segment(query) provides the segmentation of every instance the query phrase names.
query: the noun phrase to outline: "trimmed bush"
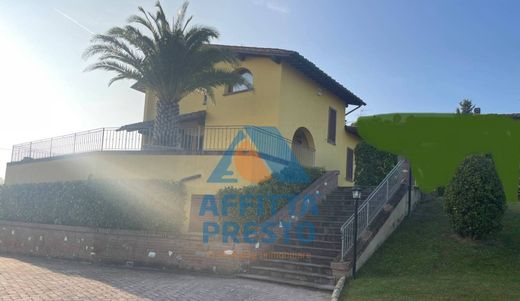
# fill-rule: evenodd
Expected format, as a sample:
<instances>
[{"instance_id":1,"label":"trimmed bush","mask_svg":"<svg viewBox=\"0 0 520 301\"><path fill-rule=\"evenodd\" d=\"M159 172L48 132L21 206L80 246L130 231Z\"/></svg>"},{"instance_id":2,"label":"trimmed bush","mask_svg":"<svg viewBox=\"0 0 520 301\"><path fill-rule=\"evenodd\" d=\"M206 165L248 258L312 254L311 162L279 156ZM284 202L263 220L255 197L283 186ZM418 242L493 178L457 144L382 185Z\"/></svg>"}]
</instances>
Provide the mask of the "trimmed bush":
<instances>
[{"instance_id":1,"label":"trimmed bush","mask_svg":"<svg viewBox=\"0 0 520 301\"><path fill-rule=\"evenodd\" d=\"M224 195L236 195L238 200L242 196L249 195L253 197L249 200L253 205L247 208L244 215L240 216L238 208L230 208L229 215L223 220L231 220L242 226L245 222L261 222L267 220L271 215L271 204L267 201L263 202L264 206L264 215L258 217L257 210L258 201L257 197L264 197L272 195L281 195L294 196L298 194L313 182L323 175L326 171L322 168L304 168L309 180L307 183L288 183L277 180L277 178L285 178L274 175L270 178L256 185L250 185L239 188L231 187L226 187L218 191L216 198L220 201ZM275 211L280 209L288 203L289 199L283 198L276 203ZM281 170L280 173L287 175L298 174L298 172L289 167Z\"/></svg>"},{"instance_id":2,"label":"trimmed bush","mask_svg":"<svg viewBox=\"0 0 520 301\"><path fill-rule=\"evenodd\" d=\"M355 149L355 182L357 186L377 186L393 168L397 163L397 156L387 152L381 151L365 142L359 142Z\"/></svg>"},{"instance_id":3,"label":"trimmed bush","mask_svg":"<svg viewBox=\"0 0 520 301\"><path fill-rule=\"evenodd\" d=\"M185 192L182 184L156 180L137 180L115 181L88 180L80 181L0 186L0 219L4 220L36 223L118 229L178 232L181 227L186 215L184 211L186 199Z\"/></svg>"},{"instance_id":4,"label":"trimmed bush","mask_svg":"<svg viewBox=\"0 0 520 301\"><path fill-rule=\"evenodd\" d=\"M494 166L493 160L486 156L477 155L467 157L458 168L451 183L447 186L444 196L444 208L449 217L453 230L463 237L468 237L474 239L478 239L495 234L502 229L502 218L506 207L503 187Z\"/></svg>"}]
</instances>

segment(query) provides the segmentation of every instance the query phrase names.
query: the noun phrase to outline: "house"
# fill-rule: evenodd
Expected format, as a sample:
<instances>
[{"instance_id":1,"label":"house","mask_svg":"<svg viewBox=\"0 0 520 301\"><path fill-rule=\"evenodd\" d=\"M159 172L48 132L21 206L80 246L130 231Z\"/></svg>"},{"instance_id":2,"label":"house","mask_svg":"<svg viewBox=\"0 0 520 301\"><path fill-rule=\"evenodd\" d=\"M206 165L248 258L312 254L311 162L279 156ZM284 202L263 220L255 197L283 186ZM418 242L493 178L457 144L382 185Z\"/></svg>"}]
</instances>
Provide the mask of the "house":
<instances>
[{"instance_id":1,"label":"house","mask_svg":"<svg viewBox=\"0 0 520 301\"><path fill-rule=\"evenodd\" d=\"M206 101L202 95L194 93L181 101L178 134L181 143L175 149L150 147L150 137L155 116L156 99L137 84L132 87L143 92L145 100L143 121L118 128L105 128L20 144L13 147L12 160L7 166L5 183L11 184L81 180L89 179L154 178L184 181L189 197L194 200L205 194L213 194L223 187L231 185L241 186L257 182L262 174L261 166L241 172L241 176L229 181L210 181L210 177L238 133L249 130L274 142L254 151L264 154L263 159L281 165L293 155L303 166L316 166L340 171L339 186L352 186L354 171L354 148L360 139L355 130L346 126L345 112L366 104L362 100L297 52L279 49L218 45L234 51L240 59L240 65L237 69L250 84L218 88L215 94L215 101ZM288 145L293 154L278 151L279 145Z\"/></svg>"}]
</instances>

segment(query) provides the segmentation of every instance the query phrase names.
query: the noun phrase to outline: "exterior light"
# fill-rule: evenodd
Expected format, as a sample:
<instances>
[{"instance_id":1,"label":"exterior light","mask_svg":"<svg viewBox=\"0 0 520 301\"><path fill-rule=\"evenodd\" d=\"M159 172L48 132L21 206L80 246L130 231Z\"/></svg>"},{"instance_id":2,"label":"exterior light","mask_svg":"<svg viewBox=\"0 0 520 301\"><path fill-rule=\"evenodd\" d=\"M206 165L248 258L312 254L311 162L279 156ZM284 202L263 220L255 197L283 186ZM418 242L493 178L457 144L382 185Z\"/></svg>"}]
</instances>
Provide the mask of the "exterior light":
<instances>
[{"instance_id":1,"label":"exterior light","mask_svg":"<svg viewBox=\"0 0 520 301\"><path fill-rule=\"evenodd\" d=\"M358 200L361 199L362 193L361 194L361 189L358 187L354 187L352 191L352 196L354 200Z\"/></svg>"}]
</instances>

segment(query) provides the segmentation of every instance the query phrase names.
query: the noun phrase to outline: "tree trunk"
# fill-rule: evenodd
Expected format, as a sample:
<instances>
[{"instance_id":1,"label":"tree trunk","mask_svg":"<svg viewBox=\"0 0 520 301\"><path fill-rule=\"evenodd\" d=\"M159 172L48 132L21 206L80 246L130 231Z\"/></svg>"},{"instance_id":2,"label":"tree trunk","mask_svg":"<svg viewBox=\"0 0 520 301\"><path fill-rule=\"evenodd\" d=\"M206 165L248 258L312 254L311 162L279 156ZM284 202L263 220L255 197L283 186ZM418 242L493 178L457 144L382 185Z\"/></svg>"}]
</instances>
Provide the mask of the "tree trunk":
<instances>
[{"instance_id":1,"label":"tree trunk","mask_svg":"<svg viewBox=\"0 0 520 301\"><path fill-rule=\"evenodd\" d=\"M177 118L179 114L179 101L173 100L163 100L159 99L157 103L156 110L157 113L154 125L153 133L152 144L157 146L178 147L179 142L178 131L176 130L177 126Z\"/></svg>"}]
</instances>

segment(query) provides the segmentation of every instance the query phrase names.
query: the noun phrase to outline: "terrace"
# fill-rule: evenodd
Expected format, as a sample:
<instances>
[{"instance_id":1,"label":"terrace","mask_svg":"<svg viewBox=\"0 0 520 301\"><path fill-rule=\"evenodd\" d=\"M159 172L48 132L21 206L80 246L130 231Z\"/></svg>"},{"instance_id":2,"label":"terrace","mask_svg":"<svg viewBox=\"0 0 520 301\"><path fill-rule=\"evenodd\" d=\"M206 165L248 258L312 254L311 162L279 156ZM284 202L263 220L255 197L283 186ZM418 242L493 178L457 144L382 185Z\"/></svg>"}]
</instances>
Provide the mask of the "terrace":
<instances>
[{"instance_id":1,"label":"terrace","mask_svg":"<svg viewBox=\"0 0 520 301\"><path fill-rule=\"evenodd\" d=\"M226 154L230 151L237 150L246 155L257 155L266 159L284 162L292 162L296 160L304 166L315 166L315 150L299 143L283 137L273 128L252 126L213 126L179 127L167 134L161 145L152 144L152 134L153 128L134 127L130 125L119 128L102 128L34 141L13 145L11 163L20 162L30 162L34 160L97 152L144 152L198 155L209 154ZM245 135L247 143L240 143L238 147L230 150L230 146L240 135Z\"/></svg>"}]
</instances>

